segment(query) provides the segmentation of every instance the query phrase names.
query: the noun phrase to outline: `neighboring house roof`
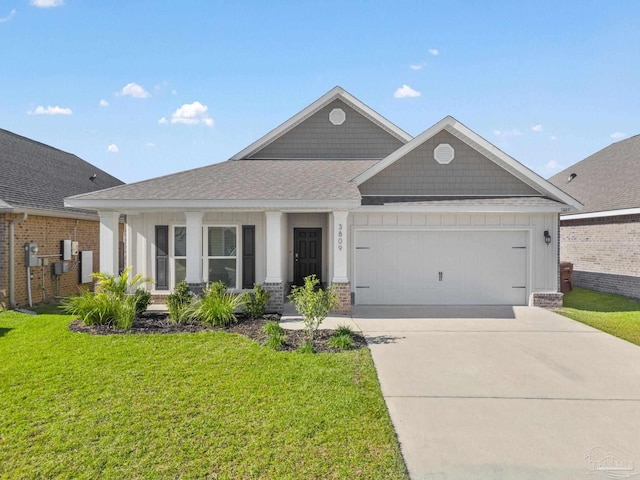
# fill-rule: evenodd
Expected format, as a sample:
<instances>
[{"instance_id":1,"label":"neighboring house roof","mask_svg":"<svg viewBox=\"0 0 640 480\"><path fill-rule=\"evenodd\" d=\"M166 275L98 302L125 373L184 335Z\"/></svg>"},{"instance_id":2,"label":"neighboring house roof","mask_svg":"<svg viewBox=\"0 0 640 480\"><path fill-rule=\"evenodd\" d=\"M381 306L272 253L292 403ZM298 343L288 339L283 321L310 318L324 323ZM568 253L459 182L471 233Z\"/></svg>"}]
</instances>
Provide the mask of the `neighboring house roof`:
<instances>
[{"instance_id":1,"label":"neighboring house roof","mask_svg":"<svg viewBox=\"0 0 640 480\"><path fill-rule=\"evenodd\" d=\"M123 182L91 164L74 155L0 128L0 211L11 211L20 212L29 210L87 214L86 210L64 207L64 197L102 189L122 184ZM89 179L95 174L94 180Z\"/></svg>"},{"instance_id":2,"label":"neighboring house roof","mask_svg":"<svg viewBox=\"0 0 640 480\"><path fill-rule=\"evenodd\" d=\"M640 134L628 139L614 143L555 175L551 177L549 181L581 201L585 206L584 212L579 217L617 215L629 210L633 213L640 213ZM573 219L579 216L568 216Z\"/></svg>"}]
</instances>

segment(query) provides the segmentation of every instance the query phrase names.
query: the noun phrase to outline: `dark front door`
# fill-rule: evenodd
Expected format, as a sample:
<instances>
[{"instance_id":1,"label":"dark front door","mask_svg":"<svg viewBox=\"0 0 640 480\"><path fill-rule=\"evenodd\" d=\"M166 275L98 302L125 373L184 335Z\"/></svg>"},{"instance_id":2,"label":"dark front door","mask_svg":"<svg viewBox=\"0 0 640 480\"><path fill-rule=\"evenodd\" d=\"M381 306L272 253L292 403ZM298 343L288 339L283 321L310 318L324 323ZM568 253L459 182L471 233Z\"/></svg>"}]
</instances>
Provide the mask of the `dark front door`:
<instances>
[{"instance_id":1,"label":"dark front door","mask_svg":"<svg viewBox=\"0 0 640 480\"><path fill-rule=\"evenodd\" d=\"M305 277L314 274L322 283L321 274L322 265L321 262L322 240L322 228L294 228L294 285L303 285Z\"/></svg>"}]
</instances>

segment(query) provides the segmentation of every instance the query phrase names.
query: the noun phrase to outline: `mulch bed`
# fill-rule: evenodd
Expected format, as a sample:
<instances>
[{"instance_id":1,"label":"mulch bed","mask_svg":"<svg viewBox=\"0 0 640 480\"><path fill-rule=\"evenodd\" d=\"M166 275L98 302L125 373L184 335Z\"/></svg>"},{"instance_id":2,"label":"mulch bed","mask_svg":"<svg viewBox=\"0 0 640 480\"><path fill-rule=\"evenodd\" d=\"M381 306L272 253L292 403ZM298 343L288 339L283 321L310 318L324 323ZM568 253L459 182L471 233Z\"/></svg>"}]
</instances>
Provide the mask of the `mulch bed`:
<instances>
[{"instance_id":1,"label":"mulch bed","mask_svg":"<svg viewBox=\"0 0 640 480\"><path fill-rule=\"evenodd\" d=\"M263 327L267 321L279 321L281 315L270 315L257 319L249 319L238 315L238 323L225 328L219 327L208 327L195 323L182 325L171 322L166 314L154 313L146 313L134 320L133 327L129 330L122 330L110 325L103 325L87 326L80 320L73 320L69 326L70 331L99 335L130 334L156 334L193 333L205 331L223 331L242 335L262 344L266 341L267 336L263 331ZM319 353L333 353L342 351L329 347L328 343L334 332L333 330L318 330L314 340L314 350ZM300 330L285 330L286 341L281 351L293 351L299 348L305 341L304 332ZM355 349L363 348L368 344L362 335L354 333L353 340Z\"/></svg>"}]
</instances>

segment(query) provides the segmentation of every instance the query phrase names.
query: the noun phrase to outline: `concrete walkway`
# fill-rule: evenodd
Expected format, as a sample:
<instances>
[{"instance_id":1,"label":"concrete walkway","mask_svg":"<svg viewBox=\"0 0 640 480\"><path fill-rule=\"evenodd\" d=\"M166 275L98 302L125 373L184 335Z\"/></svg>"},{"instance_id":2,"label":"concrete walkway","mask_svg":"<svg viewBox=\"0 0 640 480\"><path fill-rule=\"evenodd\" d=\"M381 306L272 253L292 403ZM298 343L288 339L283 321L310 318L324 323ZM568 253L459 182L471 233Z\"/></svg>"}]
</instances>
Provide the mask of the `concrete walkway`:
<instances>
[{"instance_id":1,"label":"concrete walkway","mask_svg":"<svg viewBox=\"0 0 640 480\"><path fill-rule=\"evenodd\" d=\"M539 308L523 307L435 307L427 308L355 307L350 321L364 332L369 342L384 396L412 479L548 479L633 478L613 475L640 473L640 347ZM615 457L616 467L609 463Z\"/></svg>"}]
</instances>

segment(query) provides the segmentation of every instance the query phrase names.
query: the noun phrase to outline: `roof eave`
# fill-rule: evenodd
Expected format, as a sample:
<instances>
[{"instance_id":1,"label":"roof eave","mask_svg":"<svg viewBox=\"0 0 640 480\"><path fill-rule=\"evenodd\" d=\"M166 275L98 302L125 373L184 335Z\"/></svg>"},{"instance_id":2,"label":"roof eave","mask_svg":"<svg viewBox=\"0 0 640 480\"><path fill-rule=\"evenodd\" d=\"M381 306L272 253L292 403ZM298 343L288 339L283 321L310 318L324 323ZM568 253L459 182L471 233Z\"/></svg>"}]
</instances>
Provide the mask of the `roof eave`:
<instances>
[{"instance_id":1,"label":"roof eave","mask_svg":"<svg viewBox=\"0 0 640 480\"><path fill-rule=\"evenodd\" d=\"M620 209L601 211L581 213L565 213L561 216L561 220L575 220L595 218L599 218L617 216L632 215L636 215L640 214L640 207L632 208Z\"/></svg>"}]
</instances>

